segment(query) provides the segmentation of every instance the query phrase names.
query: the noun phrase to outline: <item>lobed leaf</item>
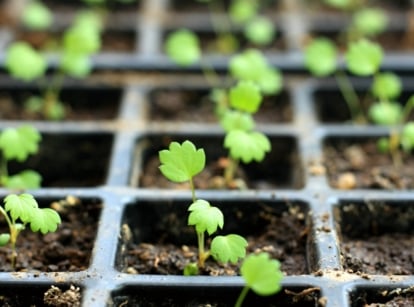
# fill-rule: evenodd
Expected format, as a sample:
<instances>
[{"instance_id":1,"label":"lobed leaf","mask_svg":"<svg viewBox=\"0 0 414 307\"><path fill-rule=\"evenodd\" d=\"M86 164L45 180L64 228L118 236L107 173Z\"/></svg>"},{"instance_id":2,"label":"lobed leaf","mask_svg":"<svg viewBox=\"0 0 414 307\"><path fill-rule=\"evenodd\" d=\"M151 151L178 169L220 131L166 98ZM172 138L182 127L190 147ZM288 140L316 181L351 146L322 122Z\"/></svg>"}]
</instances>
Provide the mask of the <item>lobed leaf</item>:
<instances>
[{"instance_id":1,"label":"lobed leaf","mask_svg":"<svg viewBox=\"0 0 414 307\"><path fill-rule=\"evenodd\" d=\"M8 177L7 180L4 185L8 188L13 189L35 189L40 188L42 178L40 174L32 170L25 170L19 173Z\"/></svg>"},{"instance_id":2,"label":"lobed leaf","mask_svg":"<svg viewBox=\"0 0 414 307\"><path fill-rule=\"evenodd\" d=\"M165 50L168 56L174 61L178 64L184 66L188 66L194 63L200 59L201 53L198 38L194 33L189 30L185 29L181 29L174 32L170 34L167 38L165 45Z\"/></svg>"},{"instance_id":3,"label":"lobed leaf","mask_svg":"<svg viewBox=\"0 0 414 307\"><path fill-rule=\"evenodd\" d=\"M159 157L161 164L159 168L162 174L168 179L174 182L184 182L189 180L203 170L205 166L205 154L203 149L196 149L195 145L187 140L181 144L174 142L171 143L168 150L161 150L159 153Z\"/></svg>"},{"instance_id":4,"label":"lobed leaf","mask_svg":"<svg viewBox=\"0 0 414 307\"><path fill-rule=\"evenodd\" d=\"M242 112L235 110L227 109L222 116L220 120L220 123L223 128L226 132L228 132L232 130L240 130L249 131L253 129L255 124L252 115L248 113Z\"/></svg>"},{"instance_id":5,"label":"lobed leaf","mask_svg":"<svg viewBox=\"0 0 414 307\"><path fill-rule=\"evenodd\" d=\"M28 125L24 125L17 128L8 128L1 132L0 137L0 148L3 152L4 157L8 160L15 159L20 162L25 161L30 154L35 154L38 150L38 144L41 139L41 134L32 126Z\"/></svg>"},{"instance_id":6,"label":"lobed leaf","mask_svg":"<svg viewBox=\"0 0 414 307\"><path fill-rule=\"evenodd\" d=\"M397 124L401 121L402 117L402 106L397 102L377 102L370 107L369 112L369 116L375 124L386 125L393 125Z\"/></svg>"},{"instance_id":7,"label":"lobed leaf","mask_svg":"<svg viewBox=\"0 0 414 307\"><path fill-rule=\"evenodd\" d=\"M259 108L262 101L262 96L258 87L254 82L250 81L239 81L238 84L230 89L229 98L231 107L251 114L256 113Z\"/></svg>"},{"instance_id":8,"label":"lobed leaf","mask_svg":"<svg viewBox=\"0 0 414 307\"><path fill-rule=\"evenodd\" d=\"M317 38L307 45L304 53L305 65L313 75L318 76L327 76L331 74L336 71L337 57L337 51L334 43L330 39L324 38Z\"/></svg>"},{"instance_id":9,"label":"lobed leaf","mask_svg":"<svg viewBox=\"0 0 414 307\"><path fill-rule=\"evenodd\" d=\"M346 62L348 68L353 74L361 76L369 76L375 74L379 69L382 61L383 55L383 51L381 47L378 43L373 42L366 39L361 39L355 42L351 42L347 51L345 55Z\"/></svg>"},{"instance_id":10,"label":"lobed leaf","mask_svg":"<svg viewBox=\"0 0 414 307\"><path fill-rule=\"evenodd\" d=\"M44 30L51 26L53 20L53 16L50 10L42 2L36 1L29 1L25 6L22 16L22 21L24 25L30 29L35 30Z\"/></svg>"},{"instance_id":11,"label":"lobed leaf","mask_svg":"<svg viewBox=\"0 0 414 307\"><path fill-rule=\"evenodd\" d=\"M253 160L259 162L263 160L266 152L269 152L271 149L271 145L269 140L263 133L254 131L250 132L239 130L234 130L227 133L224 142L224 147L229 149L231 157L237 159L241 159L245 163L249 163Z\"/></svg>"},{"instance_id":12,"label":"lobed leaf","mask_svg":"<svg viewBox=\"0 0 414 307\"><path fill-rule=\"evenodd\" d=\"M248 244L246 240L242 237L238 235L234 234L230 234L225 236L217 236L212 240L210 248L211 255L217 260L224 263L228 262L235 263L240 259L244 258L246 254L246 248Z\"/></svg>"},{"instance_id":13,"label":"lobed leaf","mask_svg":"<svg viewBox=\"0 0 414 307\"><path fill-rule=\"evenodd\" d=\"M270 67L264 70L263 70L257 81L257 83L262 93L266 95L275 95L279 93L282 89L283 87L283 77L280 71L276 68L270 68Z\"/></svg>"},{"instance_id":14,"label":"lobed leaf","mask_svg":"<svg viewBox=\"0 0 414 307\"><path fill-rule=\"evenodd\" d=\"M357 30L359 32L364 35L370 36L377 35L381 33L386 29L388 22L388 18L384 10L379 8L363 8L363 9L356 11L353 17L353 25Z\"/></svg>"},{"instance_id":15,"label":"lobed leaf","mask_svg":"<svg viewBox=\"0 0 414 307\"><path fill-rule=\"evenodd\" d=\"M229 15L231 19L234 23L239 24L245 23L250 20L257 14L258 10L259 7L257 2L255 1L236 0L231 2L229 10Z\"/></svg>"},{"instance_id":16,"label":"lobed leaf","mask_svg":"<svg viewBox=\"0 0 414 307\"><path fill-rule=\"evenodd\" d=\"M19 195L11 194L5 197L4 202L5 206L4 207L7 212L9 212L11 217L14 222L18 219L25 223L31 222L31 220L35 210L38 208L37 202L32 195L25 193Z\"/></svg>"},{"instance_id":17,"label":"lobed leaf","mask_svg":"<svg viewBox=\"0 0 414 307\"><path fill-rule=\"evenodd\" d=\"M33 213L30 223L30 227L33 232L39 231L43 234L50 232L55 232L58 226L61 222L61 219L59 215L55 210L48 208L37 208Z\"/></svg>"},{"instance_id":18,"label":"lobed leaf","mask_svg":"<svg viewBox=\"0 0 414 307\"><path fill-rule=\"evenodd\" d=\"M283 278L283 274L280 270L280 262L274 259L270 259L269 253L261 253L259 254L252 254L246 257L241 266L240 271L242 276L246 282L246 283L253 291L259 295L265 296L275 294L281 290L281 282Z\"/></svg>"},{"instance_id":19,"label":"lobed leaf","mask_svg":"<svg viewBox=\"0 0 414 307\"><path fill-rule=\"evenodd\" d=\"M229 65L229 69L231 74L233 78L241 80L247 80L256 81L260 79L262 73L268 69L268 64L266 59L260 51L256 49L246 49L243 53L233 56L230 61Z\"/></svg>"},{"instance_id":20,"label":"lobed leaf","mask_svg":"<svg viewBox=\"0 0 414 307\"><path fill-rule=\"evenodd\" d=\"M246 26L244 32L247 39L254 44L262 46L270 44L273 40L275 35L275 27L270 19L262 16L260 16L250 21Z\"/></svg>"},{"instance_id":21,"label":"lobed leaf","mask_svg":"<svg viewBox=\"0 0 414 307\"><path fill-rule=\"evenodd\" d=\"M374 95L380 99L394 99L401 95L402 88L402 84L401 80L399 76L390 72L385 73L380 73L376 75L373 81L372 87L372 91Z\"/></svg>"},{"instance_id":22,"label":"lobed leaf","mask_svg":"<svg viewBox=\"0 0 414 307\"><path fill-rule=\"evenodd\" d=\"M190 205L189 209L190 213L188 219L188 225L195 226L197 233L202 233L206 231L210 235L217 231L218 227L222 228L224 224L224 217L220 209L216 207L211 206L209 202L199 199Z\"/></svg>"}]
</instances>

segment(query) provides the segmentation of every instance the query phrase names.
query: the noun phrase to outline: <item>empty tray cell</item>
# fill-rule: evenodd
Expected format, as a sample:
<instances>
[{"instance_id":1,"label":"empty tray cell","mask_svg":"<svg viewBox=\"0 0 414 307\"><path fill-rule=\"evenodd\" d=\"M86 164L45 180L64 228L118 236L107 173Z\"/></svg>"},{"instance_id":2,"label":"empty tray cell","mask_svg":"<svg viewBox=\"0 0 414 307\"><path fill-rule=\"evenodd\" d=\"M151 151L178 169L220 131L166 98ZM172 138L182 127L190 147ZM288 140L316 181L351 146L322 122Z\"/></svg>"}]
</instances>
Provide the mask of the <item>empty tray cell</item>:
<instances>
[{"instance_id":1,"label":"empty tray cell","mask_svg":"<svg viewBox=\"0 0 414 307\"><path fill-rule=\"evenodd\" d=\"M134 53L137 45L136 41L138 37L135 29L125 30L116 30L110 29L112 30L105 30L102 34L102 52L106 52Z\"/></svg>"},{"instance_id":2,"label":"empty tray cell","mask_svg":"<svg viewBox=\"0 0 414 307\"><path fill-rule=\"evenodd\" d=\"M234 306L234 305L243 287L225 284L206 286L192 286L190 282L184 286L179 287L172 285L151 287L145 286L126 286L111 293L112 302L110 306L158 306L163 307L172 306L212 306L221 307ZM278 294L267 296L259 296L255 294L250 290L245 299L242 306L290 306L313 307L318 305L319 291L314 291L299 297L291 293L299 293L307 289L307 287L297 286L283 288Z\"/></svg>"},{"instance_id":3,"label":"empty tray cell","mask_svg":"<svg viewBox=\"0 0 414 307\"><path fill-rule=\"evenodd\" d=\"M94 120L109 120L117 117L121 102L122 89L117 87L71 86L64 86L60 94L60 101L64 103L66 114L65 119L77 121ZM45 120L41 114L30 112L25 107L25 102L33 95L37 96L41 95L39 88L32 85L28 86L17 82L15 84L11 83L4 85L0 85L0 118L4 120Z\"/></svg>"},{"instance_id":4,"label":"empty tray cell","mask_svg":"<svg viewBox=\"0 0 414 307\"><path fill-rule=\"evenodd\" d=\"M10 258L11 250L9 244L0 248L0 263L1 271L56 272L77 272L87 270L89 266L96 236L100 214L102 206L102 201L97 198L86 198L68 197L64 196L58 199L46 198L36 198L40 208L53 208L59 213L62 222L55 232L43 235L38 232L31 232L29 227L21 232L16 243L17 253L16 267L15 270L11 267ZM1 234L8 231L6 222L3 219L0 224Z\"/></svg>"},{"instance_id":5,"label":"empty tray cell","mask_svg":"<svg viewBox=\"0 0 414 307\"><path fill-rule=\"evenodd\" d=\"M3 306L17 307L18 306L35 306L39 307L56 306L82 306L80 305L82 298L82 290L80 286L62 284L50 285L42 283L35 283L9 282L11 283L3 282L0 285L0 304Z\"/></svg>"},{"instance_id":6,"label":"empty tray cell","mask_svg":"<svg viewBox=\"0 0 414 307\"><path fill-rule=\"evenodd\" d=\"M197 256L197 235L193 227L187 225L188 209L191 199L178 201L165 200L153 201L139 200L128 205L123 213L122 228L129 228L130 237L122 236L118 247L117 261L116 266L119 271L142 274L182 275L184 267L191 262L196 262ZM238 200L228 201L215 201L211 199L210 203L222 211L224 218L224 228L209 236L206 234L207 243L216 235L238 234L244 237L248 242L247 254L257 251L267 251L274 259L281 261L281 270L289 275L307 274L306 250L307 232L309 226L308 215L308 209L305 203L295 201L283 202L253 201ZM200 271L200 275L237 275L239 271L238 265L220 265L210 257L206 262L205 269Z\"/></svg>"},{"instance_id":7,"label":"empty tray cell","mask_svg":"<svg viewBox=\"0 0 414 307\"><path fill-rule=\"evenodd\" d=\"M41 187L91 187L103 185L105 184L108 172L113 140L113 134L97 133L82 133L78 134L70 133L61 133L59 134L43 134L39 146L39 151L36 155L31 155L25 163L18 163L13 160L10 164L9 173L12 175L27 169L31 169L37 171L42 177Z\"/></svg>"},{"instance_id":8,"label":"empty tray cell","mask_svg":"<svg viewBox=\"0 0 414 307\"><path fill-rule=\"evenodd\" d=\"M171 189L180 188L185 188L186 186L174 184L163 177L158 168L160 164L158 154L160 150L168 149L170 142L174 141L181 143L187 140L191 141L197 148L203 148L206 155L206 168L194 178L196 187L202 189L215 189L226 188L223 184L223 167L227 162L228 151L223 147L224 136L195 136L190 135L186 136L180 135L154 135L138 140L135 161L139 174L133 174L133 184L137 184L134 177L138 177L140 187L151 188L167 188ZM262 162L252 162L249 164L240 163L239 171L236 178L241 180L246 184L248 188L257 189L289 188L298 189L303 187L304 182L302 166L299 160L297 149L296 138L285 136L269 136L272 148L271 152L267 154Z\"/></svg>"},{"instance_id":9,"label":"empty tray cell","mask_svg":"<svg viewBox=\"0 0 414 307\"><path fill-rule=\"evenodd\" d=\"M401 287L397 287L393 284L391 288L390 286L384 287L373 286L369 287L359 287L350 293L351 304L349 305L352 307L371 307L382 306L386 307L401 306L414 306L414 296L412 288Z\"/></svg>"},{"instance_id":10,"label":"empty tray cell","mask_svg":"<svg viewBox=\"0 0 414 307\"><path fill-rule=\"evenodd\" d=\"M337 221L342 262L343 268L349 272L366 274L383 275L411 275L413 272L412 247L414 243L414 230L411 228L414 221L414 207L412 202L406 201L396 202L374 201L341 201L339 205L335 207L335 214Z\"/></svg>"},{"instance_id":11,"label":"empty tray cell","mask_svg":"<svg viewBox=\"0 0 414 307\"><path fill-rule=\"evenodd\" d=\"M378 148L378 137L330 137L325 140L324 149L324 161L327 171L330 186L339 189L379 189L383 190L410 189L414 188L414 179L411 171L414 166L414 157L410 154L401 153L401 158L399 162L393 160L390 154L381 153Z\"/></svg>"},{"instance_id":12,"label":"empty tray cell","mask_svg":"<svg viewBox=\"0 0 414 307\"><path fill-rule=\"evenodd\" d=\"M177 121L204 122L218 122L218 118L215 114L216 103L210 98L211 94L208 89L184 88L157 88L149 93L150 109L150 119L160 121L164 120ZM254 116L256 123L277 123L288 122L292 120L292 110L290 96L288 92L285 90L278 95L266 96L263 100L258 112Z\"/></svg>"}]
</instances>

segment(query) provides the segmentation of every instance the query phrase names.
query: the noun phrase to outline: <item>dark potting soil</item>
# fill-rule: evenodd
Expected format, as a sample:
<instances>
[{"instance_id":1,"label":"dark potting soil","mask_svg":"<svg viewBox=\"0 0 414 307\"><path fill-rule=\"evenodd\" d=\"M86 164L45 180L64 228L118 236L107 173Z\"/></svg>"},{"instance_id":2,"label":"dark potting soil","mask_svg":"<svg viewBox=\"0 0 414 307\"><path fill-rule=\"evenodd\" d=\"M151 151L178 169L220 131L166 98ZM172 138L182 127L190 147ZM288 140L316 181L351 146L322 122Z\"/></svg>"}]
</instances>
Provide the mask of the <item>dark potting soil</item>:
<instances>
[{"instance_id":1,"label":"dark potting soil","mask_svg":"<svg viewBox=\"0 0 414 307\"><path fill-rule=\"evenodd\" d=\"M384 189L388 190L401 189L410 189L414 188L414 178L412 172L414 165L414 157L411 155L402 154L401 165L397 166L393 161L391 155L380 153L375 140L357 141L336 139L328 141L324 149L324 161L329 179L329 183L332 187L340 189Z\"/></svg>"},{"instance_id":2,"label":"dark potting soil","mask_svg":"<svg viewBox=\"0 0 414 307\"><path fill-rule=\"evenodd\" d=\"M269 253L271 257L280 261L282 271L287 275L307 274L306 247L308 228L305 222L306 214L293 205L288 211L277 213L270 207L261 207L257 204L257 209L247 213L222 213L227 217L223 233L236 233L245 237L248 242L247 254L264 251ZM165 221L154 222L158 226L150 233L153 237L140 239L123 236L124 243L120 248L120 254L118 258L118 265L120 270L135 274L155 274L182 275L186 264L197 262L196 234L193 228L186 225L185 211L181 212L174 211L167 214L163 214ZM200 275L239 275L239 264L221 264L209 258L206 263L205 267L201 270ZM125 223L123 227L127 229L126 233L134 233L141 226L129 225ZM222 209L230 210L228 206L222 205ZM249 217L248 221L242 216L247 214ZM134 213L128 213L129 219ZM177 239L176 234L181 234ZM233 221L234 218L241 221ZM228 229L233 227L234 231Z\"/></svg>"},{"instance_id":3,"label":"dark potting soil","mask_svg":"<svg viewBox=\"0 0 414 307\"><path fill-rule=\"evenodd\" d=\"M215 104L208 96L208 92L204 90L195 90L159 89L154 91L150 95L151 106L150 113L150 119L159 121L166 120L181 121L204 122L217 122L217 117L214 110ZM279 95L266 97L263 102L258 112L254 117L257 123L277 123L288 122L292 120L292 109L287 92L283 92Z\"/></svg>"},{"instance_id":4,"label":"dark potting soil","mask_svg":"<svg viewBox=\"0 0 414 307\"><path fill-rule=\"evenodd\" d=\"M7 272L13 271L46 272L75 272L85 270L88 268L97 229L97 225L102 205L100 201L96 199L80 200L74 197L58 201L51 205L51 201L38 201L40 207L52 207L59 212L62 220L62 224L58 228L56 232L43 235L39 233L33 233L29 229L23 230L20 234L16 245L18 254L15 271L11 266L10 259L10 246L0 247L0 271ZM7 232L6 226L2 221L2 233Z\"/></svg>"}]
</instances>

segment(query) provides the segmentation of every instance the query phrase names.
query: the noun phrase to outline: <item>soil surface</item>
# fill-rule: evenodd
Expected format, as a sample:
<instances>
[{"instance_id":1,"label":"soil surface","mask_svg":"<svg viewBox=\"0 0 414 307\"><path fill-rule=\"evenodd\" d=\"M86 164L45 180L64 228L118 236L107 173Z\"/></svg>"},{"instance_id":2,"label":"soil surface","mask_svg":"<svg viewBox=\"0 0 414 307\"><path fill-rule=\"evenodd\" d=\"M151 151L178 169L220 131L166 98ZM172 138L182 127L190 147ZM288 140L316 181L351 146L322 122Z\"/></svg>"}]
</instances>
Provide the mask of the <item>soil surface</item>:
<instances>
[{"instance_id":1,"label":"soil surface","mask_svg":"<svg viewBox=\"0 0 414 307\"><path fill-rule=\"evenodd\" d=\"M160 121L164 120L202 122L217 122L217 118L214 109L215 106L213 101L209 99L207 90L194 90L160 89L151 93L150 98L151 104L150 115L150 119ZM270 96L265 98L258 112L254 117L257 123L277 123L288 122L292 120L292 108L287 92L283 92L277 96Z\"/></svg>"},{"instance_id":2,"label":"soil surface","mask_svg":"<svg viewBox=\"0 0 414 307\"><path fill-rule=\"evenodd\" d=\"M305 221L306 215L294 205L288 210L279 214L270 209L257 207L255 211L242 214L240 206L240 212L233 215L224 213L225 217L225 234L236 233L245 237L248 242L247 254L256 252L267 251L271 257L280 261L282 271L287 275L307 274L306 253L306 242L308 230ZM186 226L184 213L171 210L170 214L165 214L164 221L160 221L156 228L152 230L154 238L139 242L124 233L124 245L121 249L118 265L122 271L137 274L155 274L182 275L186 265L197 261L196 235L192 227ZM239 275L239 264L219 264L209 257L204 268L200 270L200 275ZM127 229L126 233L135 233L135 229L140 226L124 224L123 229ZM182 243L184 235L189 237L188 244L178 243L180 238ZM244 215L249 216L248 221L242 222ZM181 234L177 240L170 239L178 234ZM233 226L235 231L226 232ZM237 219L239 215L240 222L231 219Z\"/></svg>"},{"instance_id":3,"label":"soil surface","mask_svg":"<svg viewBox=\"0 0 414 307\"><path fill-rule=\"evenodd\" d=\"M8 245L0 249L0 271L6 272L15 271L61 272L75 272L85 270L88 268L95 238L101 205L100 201L94 200L81 200L71 197L66 200L62 200L50 205L50 202L45 202L44 206L51 206L58 211L62 219L62 223L56 232L44 235L32 232L28 229L24 230L19 236L17 243L17 248L18 256L15 270L11 267L10 258L10 249ZM7 232L6 226L2 224L2 232ZM43 202L39 202L39 206L42 206Z\"/></svg>"},{"instance_id":4,"label":"soil surface","mask_svg":"<svg viewBox=\"0 0 414 307\"><path fill-rule=\"evenodd\" d=\"M327 143L324 149L324 159L330 185L335 188L342 189L383 189L387 190L404 189L410 189L414 188L414 178L412 172L414 165L414 156L402 154L401 165L396 165L390 154L383 154L378 151L376 140L359 141L343 140L338 140Z\"/></svg>"}]
</instances>

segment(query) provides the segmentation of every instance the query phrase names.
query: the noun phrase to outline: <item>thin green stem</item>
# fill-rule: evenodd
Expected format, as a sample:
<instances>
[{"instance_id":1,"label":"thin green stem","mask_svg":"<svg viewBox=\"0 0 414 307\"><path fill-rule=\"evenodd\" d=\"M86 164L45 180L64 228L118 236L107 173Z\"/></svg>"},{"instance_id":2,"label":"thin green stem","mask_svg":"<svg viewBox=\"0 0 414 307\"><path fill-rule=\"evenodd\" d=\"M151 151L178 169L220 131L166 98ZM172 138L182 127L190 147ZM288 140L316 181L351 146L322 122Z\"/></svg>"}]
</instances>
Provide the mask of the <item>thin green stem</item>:
<instances>
[{"instance_id":1,"label":"thin green stem","mask_svg":"<svg viewBox=\"0 0 414 307\"><path fill-rule=\"evenodd\" d=\"M7 223L9 228L10 238L10 244L12 253L11 254L11 265L14 270L14 267L15 269L17 256L16 245L17 238L20 231L15 227L15 225L10 218L4 208L0 206L0 212L4 217Z\"/></svg>"},{"instance_id":2,"label":"thin green stem","mask_svg":"<svg viewBox=\"0 0 414 307\"><path fill-rule=\"evenodd\" d=\"M235 304L235 307L241 307L244 300L249 290L249 287L246 285L245 285L242 290Z\"/></svg>"},{"instance_id":3,"label":"thin green stem","mask_svg":"<svg viewBox=\"0 0 414 307\"><path fill-rule=\"evenodd\" d=\"M204 232L197 232L198 246L199 261L198 262L200 268L203 268L204 266L205 258L204 241Z\"/></svg>"},{"instance_id":4,"label":"thin green stem","mask_svg":"<svg viewBox=\"0 0 414 307\"><path fill-rule=\"evenodd\" d=\"M228 164L224 171L224 176L225 182L227 186L231 186L234 180L236 171L238 167L239 163L239 160L237 159L233 159L230 155L228 158Z\"/></svg>"},{"instance_id":5,"label":"thin green stem","mask_svg":"<svg viewBox=\"0 0 414 307\"><path fill-rule=\"evenodd\" d=\"M59 95L64 79L65 76L63 72L59 70L54 74L50 83L46 88L43 95L44 102L43 107L43 115L47 118L48 118L51 111L56 105L59 101Z\"/></svg>"},{"instance_id":6,"label":"thin green stem","mask_svg":"<svg viewBox=\"0 0 414 307\"><path fill-rule=\"evenodd\" d=\"M196 201L195 188L192 176L189 181L190 185L190 187L192 195L192 199L193 203Z\"/></svg>"},{"instance_id":7,"label":"thin green stem","mask_svg":"<svg viewBox=\"0 0 414 307\"><path fill-rule=\"evenodd\" d=\"M7 160L4 156L1 158L0 173L1 171L0 176L1 186L4 186L7 180L9 175L8 174L8 167Z\"/></svg>"},{"instance_id":8,"label":"thin green stem","mask_svg":"<svg viewBox=\"0 0 414 307\"><path fill-rule=\"evenodd\" d=\"M353 122L363 122L363 123L367 122L362 110L361 104L359 99L352 84L346 74L340 71L338 71L335 75L338 85L342 95L346 102L352 118Z\"/></svg>"}]
</instances>

